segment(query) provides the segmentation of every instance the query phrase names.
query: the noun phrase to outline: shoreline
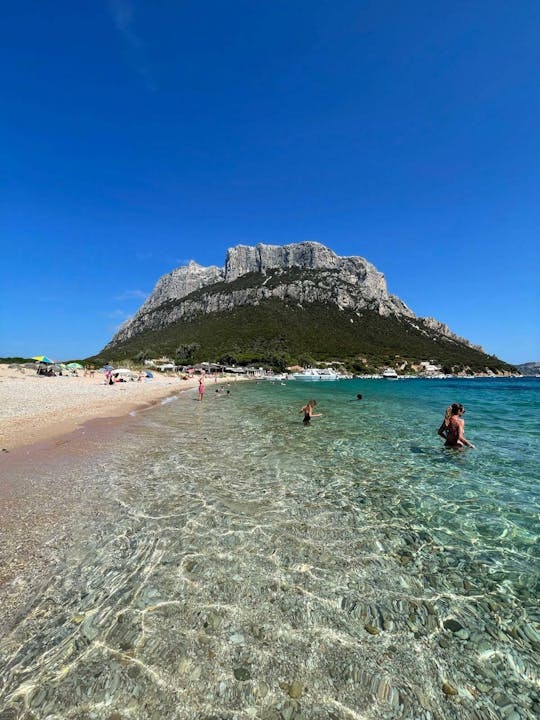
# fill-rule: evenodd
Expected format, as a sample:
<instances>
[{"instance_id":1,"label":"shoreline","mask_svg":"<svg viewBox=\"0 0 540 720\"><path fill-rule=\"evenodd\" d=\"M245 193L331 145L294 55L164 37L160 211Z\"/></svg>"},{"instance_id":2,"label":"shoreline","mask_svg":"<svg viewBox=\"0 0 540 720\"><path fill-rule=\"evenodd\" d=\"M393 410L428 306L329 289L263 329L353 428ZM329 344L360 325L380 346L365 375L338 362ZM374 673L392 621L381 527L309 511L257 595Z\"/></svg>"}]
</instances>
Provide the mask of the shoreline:
<instances>
[{"instance_id":1,"label":"shoreline","mask_svg":"<svg viewBox=\"0 0 540 720\"><path fill-rule=\"evenodd\" d=\"M161 377L146 383L129 382L107 387L100 377L47 377L24 375L0 365L0 503L0 525L3 529L0 549L0 635L10 631L25 612L42 586L53 576L66 553L83 538L100 517L110 511L110 500L107 496L107 487L88 487L81 483L79 469L108 456L136 416L158 406L165 398L197 390L198 378ZM212 394L211 386L245 379L224 377L206 383L206 396Z\"/></svg>"},{"instance_id":2,"label":"shoreline","mask_svg":"<svg viewBox=\"0 0 540 720\"><path fill-rule=\"evenodd\" d=\"M110 387L105 384L102 376L97 374L93 377L72 377L66 376L46 377L22 373L5 365L0 365L0 405L2 412L0 419L0 451L3 455L37 444L50 443L68 434L83 430L88 421L124 418L134 411L142 411L157 404L166 397L195 388L198 384L198 378L183 379L176 376L155 376L151 381L118 383ZM206 384L207 395L212 385L236 382L240 378L223 377L209 380Z\"/></svg>"},{"instance_id":3,"label":"shoreline","mask_svg":"<svg viewBox=\"0 0 540 720\"><path fill-rule=\"evenodd\" d=\"M513 459L494 449L494 466L478 465L472 456L442 462L428 418L390 448L382 429L398 436L403 414L401 400L388 402L385 388L371 384L369 417L342 392L325 387L325 403L336 402L338 412L328 413L307 433L300 426L296 401L289 406L285 388L262 384L233 391L231 401L214 403L211 383L205 403L196 402L197 391L181 392L150 412L94 421L51 445L6 455L0 493L7 544L0 546L0 631L5 684L0 710L37 713L99 714L109 678L121 678L112 688L107 713L121 713L131 700L135 686L148 707L167 716L180 705L195 717L205 702L208 712L237 712L256 705L260 712L285 706L288 687L301 685L303 714L320 715L334 701L370 716L430 713L442 718L496 714L500 692L523 718L532 718L536 693L523 669L534 667L536 635L534 620L533 525L523 524L523 536L512 535L517 510L532 521L535 511L533 498L517 503L504 469L513 467ZM407 403L436 407L447 390L434 387L436 403L427 384L408 389ZM518 671L497 673L488 659L499 652L514 658ZM233 671L243 668L266 693L254 697ZM519 426L534 440L533 412ZM432 440L417 447L413 438L428 429ZM491 426L491 415L483 405L481 427ZM155 678L163 678L175 693L167 695ZM485 523L486 534L477 531L476 518ZM506 403L503 387L494 400ZM484 439L493 444L500 429ZM494 491L479 494L478 483ZM486 388L483 397L491 402L492 389ZM228 695L218 691L227 682Z\"/></svg>"}]
</instances>

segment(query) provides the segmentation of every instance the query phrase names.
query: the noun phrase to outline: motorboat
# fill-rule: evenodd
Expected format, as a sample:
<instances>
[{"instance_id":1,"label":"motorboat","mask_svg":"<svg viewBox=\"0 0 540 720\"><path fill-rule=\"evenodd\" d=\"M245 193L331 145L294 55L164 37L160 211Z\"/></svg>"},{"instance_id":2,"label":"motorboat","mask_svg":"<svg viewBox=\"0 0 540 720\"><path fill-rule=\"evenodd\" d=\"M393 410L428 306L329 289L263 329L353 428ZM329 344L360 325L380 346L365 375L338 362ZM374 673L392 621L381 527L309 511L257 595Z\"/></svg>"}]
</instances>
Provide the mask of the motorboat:
<instances>
[{"instance_id":1,"label":"motorboat","mask_svg":"<svg viewBox=\"0 0 540 720\"><path fill-rule=\"evenodd\" d=\"M333 381L337 380L341 377L336 371L331 368L325 368L318 371L320 375L320 381Z\"/></svg>"},{"instance_id":2,"label":"motorboat","mask_svg":"<svg viewBox=\"0 0 540 720\"><path fill-rule=\"evenodd\" d=\"M387 368L383 371L382 376L383 379L388 379L393 380L398 379L398 375L396 371L391 368Z\"/></svg>"},{"instance_id":3,"label":"motorboat","mask_svg":"<svg viewBox=\"0 0 540 720\"><path fill-rule=\"evenodd\" d=\"M308 368L301 372L293 373L292 377L294 380L307 381L320 381L320 375L317 370L312 368Z\"/></svg>"},{"instance_id":4,"label":"motorboat","mask_svg":"<svg viewBox=\"0 0 540 720\"><path fill-rule=\"evenodd\" d=\"M281 373L277 374L268 374L261 376L261 379L267 381L275 382L277 381L281 382L286 380L290 377L288 374L284 373Z\"/></svg>"},{"instance_id":5,"label":"motorboat","mask_svg":"<svg viewBox=\"0 0 540 720\"><path fill-rule=\"evenodd\" d=\"M306 381L310 382L315 381L335 381L341 376L331 368L326 368L322 369L318 368L308 368L303 371L295 373L292 376L294 380Z\"/></svg>"}]
</instances>

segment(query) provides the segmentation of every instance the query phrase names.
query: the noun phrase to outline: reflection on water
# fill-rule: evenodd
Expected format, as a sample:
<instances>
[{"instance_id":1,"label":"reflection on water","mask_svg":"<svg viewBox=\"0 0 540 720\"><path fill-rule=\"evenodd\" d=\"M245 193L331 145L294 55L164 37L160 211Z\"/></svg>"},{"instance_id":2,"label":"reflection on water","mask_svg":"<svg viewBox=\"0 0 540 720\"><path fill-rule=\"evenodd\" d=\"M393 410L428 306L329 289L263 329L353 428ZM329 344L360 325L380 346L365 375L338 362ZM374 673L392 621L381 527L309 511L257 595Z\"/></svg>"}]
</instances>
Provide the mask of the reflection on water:
<instances>
[{"instance_id":1,"label":"reflection on water","mask_svg":"<svg viewBox=\"0 0 540 720\"><path fill-rule=\"evenodd\" d=\"M340 383L338 388L316 389L322 416L303 428L298 410L307 391L294 386L236 386L230 398L210 396L199 404L189 394L136 420L127 438L106 463L109 485L116 507L65 559L52 581L17 627L0 644L0 718L118 720L122 718L276 719L431 718L535 718L540 710L536 671L540 640L537 623L538 527L533 524L535 502L527 474L535 465L531 454L500 443L483 428L484 442L495 455L444 452L433 435L438 424L428 412L412 425L410 404L419 405L419 391L394 382L391 389L372 387L361 405L347 402L359 390L354 383ZM424 401L444 410L445 403L431 385ZM481 421L477 410L468 435L476 442ZM526 428L516 442L527 445ZM87 470L89 484L99 471Z\"/></svg>"}]
</instances>

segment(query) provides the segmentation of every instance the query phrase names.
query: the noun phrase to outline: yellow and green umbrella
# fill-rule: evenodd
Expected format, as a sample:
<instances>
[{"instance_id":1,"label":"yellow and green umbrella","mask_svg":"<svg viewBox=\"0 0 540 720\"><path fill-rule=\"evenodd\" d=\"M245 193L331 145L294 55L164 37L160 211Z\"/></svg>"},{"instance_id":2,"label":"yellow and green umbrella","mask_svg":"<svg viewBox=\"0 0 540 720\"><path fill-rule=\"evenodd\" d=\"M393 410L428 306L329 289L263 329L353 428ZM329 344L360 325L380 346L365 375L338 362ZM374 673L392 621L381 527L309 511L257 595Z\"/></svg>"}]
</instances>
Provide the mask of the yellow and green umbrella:
<instances>
[{"instance_id":1,"label":"yellow and green umbrella","mask_svg":"<svg viewBox=\"0 0 540 720\"><path fill-rule=\"evenodd\" d=\"M35 356L31 358L35 360L46 364L52 364L55 362L43 354L40 356Z\"/></svg>"}]
</instances>

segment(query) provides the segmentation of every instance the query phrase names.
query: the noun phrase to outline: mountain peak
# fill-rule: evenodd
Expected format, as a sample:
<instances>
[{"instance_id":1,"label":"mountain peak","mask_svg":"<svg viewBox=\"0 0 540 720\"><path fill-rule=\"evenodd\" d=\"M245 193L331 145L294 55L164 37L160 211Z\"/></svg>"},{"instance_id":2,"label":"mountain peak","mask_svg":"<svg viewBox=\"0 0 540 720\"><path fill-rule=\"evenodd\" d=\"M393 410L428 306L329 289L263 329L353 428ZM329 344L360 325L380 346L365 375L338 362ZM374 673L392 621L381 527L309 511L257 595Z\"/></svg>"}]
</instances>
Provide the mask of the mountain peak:
<instances>
[{"instance_id":1,"label":"mountain peak","mask_svg":"<svg viewBox=\"0 0 540 720\"><path fill-rule=\"evenodd\" d=\"M312 241L305 241L298 243L280 246L263 244L261 243L254 246L241 245L228 249L225 264L225 273L226 281L231 281L249 272L266 272L273 269L289 269L294 267L309 269L328 269L337 267L339 259L335 253L320 243Z\"/></svg>"},{"instance_id":2,"label":"mountain peak","mask_svg":"<svg viewBox=\"0 0 540 720\"><path fill-rule=\"evenodd\" d=\"M467 358L467 364L489 363L481 349L452 333L448 327L436 320L419 318L397 297L388 293L385 276L361 256L340 256L319 242L305 241L286 245L238 245L227 250L224 267L205 267L192 260L159 279L153 292L133 317L118 332L107 346L107 350L136 347L156 337L162 352L173 352L187 342L207 349L209 360L213 343L219 343L224 355L231 355L231 349L242 348L252 357L264 357L269 348L281 348L284 353L298 354L297 346L320 345L317 352L323 355L354 357L364 352L388 360L398 357L412 357L433 348L433 357L419 357L423 360L439 358L443 363L456 357Z\"/></svg>"}]
</instances>

